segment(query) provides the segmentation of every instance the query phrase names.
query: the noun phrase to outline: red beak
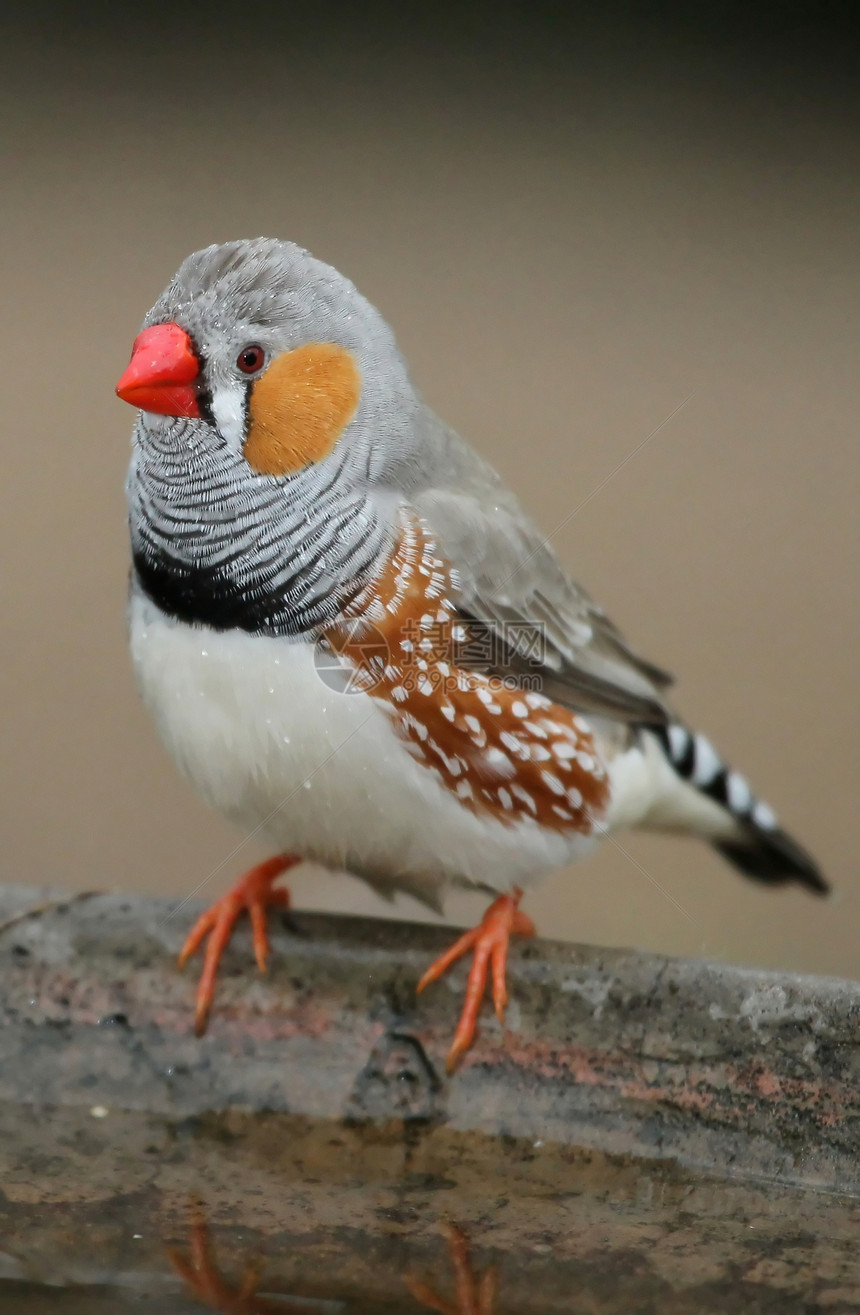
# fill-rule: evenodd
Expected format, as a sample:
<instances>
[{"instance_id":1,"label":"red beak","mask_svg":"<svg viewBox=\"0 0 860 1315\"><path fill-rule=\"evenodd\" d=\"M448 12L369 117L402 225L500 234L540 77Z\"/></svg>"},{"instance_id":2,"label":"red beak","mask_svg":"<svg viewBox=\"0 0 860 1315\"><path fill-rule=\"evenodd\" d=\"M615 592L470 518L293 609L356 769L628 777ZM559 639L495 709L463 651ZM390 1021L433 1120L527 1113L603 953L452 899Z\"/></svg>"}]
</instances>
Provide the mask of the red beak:
<instances>
[{"instance_id":1,"label":"red beak","mask_svg":"<svg viewBox=\"0 0 860 1315\"><path fill-rule=\"evenodd\" d=\"M142 331L134 341L130 362L116 387L116 393L123 400L141 409L159 414L199 418L198 389L195 384L201 370L188 334L177 324L172 322L152 326Z\"/></svg>"}]
</instances>

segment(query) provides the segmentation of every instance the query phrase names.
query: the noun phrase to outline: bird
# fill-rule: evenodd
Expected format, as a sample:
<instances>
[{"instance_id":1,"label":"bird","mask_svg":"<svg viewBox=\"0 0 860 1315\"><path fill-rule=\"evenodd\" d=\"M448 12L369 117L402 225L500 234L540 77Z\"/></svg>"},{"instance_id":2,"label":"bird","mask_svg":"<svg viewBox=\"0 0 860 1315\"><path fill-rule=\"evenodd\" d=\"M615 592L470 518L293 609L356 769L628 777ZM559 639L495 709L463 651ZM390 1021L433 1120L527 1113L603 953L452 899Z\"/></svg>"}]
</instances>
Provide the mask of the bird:
<instances>
[{"instance_id":1,"label":"bird","mask_svg":"<svg viewBox=\"0 0 860 1315\"><path fill-rule=\"evenodd\" d=\"M298 862L311 861L362 879L387 899L406 892L439 913L453 887L481 891L490 901L482 921L428 967L417 988L422 991L460 959L472 959L447 1065L453 1072L474 1041L487 988L501 1022L507 1001L506 964L510 938L536 934L520 902L534 885L626 827L702 837L747 878L772 885L794 882L819 895L829 889L815 861L782 827L772 809L673 708L670 674L642 656L564 567L547 539L487 461L422 401L386 320L346 277L292 242L261 237L211 245L187 257L144 319L116 394L137 409L127 486L132 563L129 596L130 648L138 686L172 758L209 806L267 844L273 856L252 868L195 923L179 956L183 964L207 942L194 1015L197 1034L206 1030L221 957L239 917L250 916L257 967L267 969L267 910L289 908L289 890L278 880Z\"/></svg>"}]
</instances>

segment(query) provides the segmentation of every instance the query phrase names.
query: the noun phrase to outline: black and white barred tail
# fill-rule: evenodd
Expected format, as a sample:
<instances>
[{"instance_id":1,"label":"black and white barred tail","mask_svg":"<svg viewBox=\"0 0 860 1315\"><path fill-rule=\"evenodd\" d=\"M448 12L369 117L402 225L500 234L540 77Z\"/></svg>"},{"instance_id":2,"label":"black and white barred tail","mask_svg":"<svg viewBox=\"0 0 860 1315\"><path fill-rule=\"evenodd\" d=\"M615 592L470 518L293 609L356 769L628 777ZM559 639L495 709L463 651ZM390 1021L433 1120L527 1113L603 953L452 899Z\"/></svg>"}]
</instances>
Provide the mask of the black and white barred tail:
<instances>
[{"instance_id":1,"label":"black and white barred tail","mask_svg":"<svg viewBox=\"0 0 860 1315\"><path fill-rule=\"evenodd\" d=\"M737 833L726 837L712 838L711 843L727 860L748 877L770 884L782 884L795 881L820 894L826 893L829 888L813 858L781 828L772 809L754 796L744 777L724 763L706 737L690 731L678 722L649 728L660 742L667 758L680 778L726 811L737 824Z\"/></svg>"}]
</instances>

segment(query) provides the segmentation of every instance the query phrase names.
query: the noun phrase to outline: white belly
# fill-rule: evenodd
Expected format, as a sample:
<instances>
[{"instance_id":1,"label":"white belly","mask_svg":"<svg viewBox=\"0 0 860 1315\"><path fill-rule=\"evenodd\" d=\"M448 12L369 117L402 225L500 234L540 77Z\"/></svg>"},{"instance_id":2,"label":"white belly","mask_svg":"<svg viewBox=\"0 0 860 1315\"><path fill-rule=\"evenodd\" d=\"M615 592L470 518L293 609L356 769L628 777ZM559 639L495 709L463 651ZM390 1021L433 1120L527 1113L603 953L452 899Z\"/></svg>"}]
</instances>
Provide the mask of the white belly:
<instances>
[{"instance_id":1,"label":"white belly","mask_svg":"<svg viewBox=\"0 0 860 1315\"><path fill-rule=\"evenodd\" d=\"M446 885L455 882L500 891L531 885L537 878L590 848L594 841L577 835L560 835L527 822L510 826L468 810L409 753L379 701L364 693L339 693L325 686L314 666L312 645L236 632L217 632L172 621L137 593L130 607L131 651L142 694L176 763L210 805L248 831L257 831L277 850L357 873L381 890L407 890L437 906Z\"/></svg>"}]
</instances>

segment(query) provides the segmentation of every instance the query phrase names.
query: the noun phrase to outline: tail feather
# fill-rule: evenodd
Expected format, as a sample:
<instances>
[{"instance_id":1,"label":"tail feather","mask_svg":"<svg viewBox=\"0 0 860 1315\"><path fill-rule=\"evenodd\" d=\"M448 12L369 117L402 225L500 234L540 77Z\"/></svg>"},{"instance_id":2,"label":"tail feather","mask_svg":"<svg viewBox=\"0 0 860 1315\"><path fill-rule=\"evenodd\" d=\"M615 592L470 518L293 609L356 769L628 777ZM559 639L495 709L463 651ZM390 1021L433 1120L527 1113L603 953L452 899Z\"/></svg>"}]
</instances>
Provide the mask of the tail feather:
<instances>
[{"instance_id":1,"label":"tail feather","mask_svg":"<svg viewBox=\"0 0 860 1315\"><path fill-rule=\"evenodd\" d=\"M780 827L768 832L751 829L749 837L741 836L737 840L715 841L714 846L724 857L744 874L756 880L775 885L796 881L818 894L828 894L829 886L812 857Z\"/></svg>"},{"instance_id":2,"label":"tail feather","mask_svg":"<svg viewBox=\"0 0 860 1315\"><path fill-rule=\"evenodd\" d=\"M797 882L815 893L826 894L829 887L814 859L781 828L772 809L754 796L746 780L722 761L714 748L704 736L692 733L678 722L649 728L661 743L666 756L679 777L725 810L736 823L736 834L727 837L711 838L711 843L728 861L746 876L773 885Z\"/></svg>"}]
</instances>

